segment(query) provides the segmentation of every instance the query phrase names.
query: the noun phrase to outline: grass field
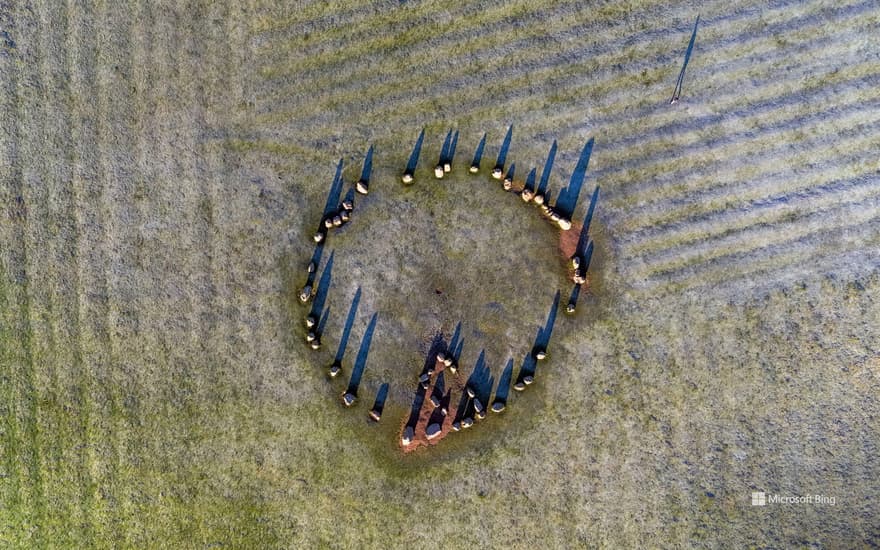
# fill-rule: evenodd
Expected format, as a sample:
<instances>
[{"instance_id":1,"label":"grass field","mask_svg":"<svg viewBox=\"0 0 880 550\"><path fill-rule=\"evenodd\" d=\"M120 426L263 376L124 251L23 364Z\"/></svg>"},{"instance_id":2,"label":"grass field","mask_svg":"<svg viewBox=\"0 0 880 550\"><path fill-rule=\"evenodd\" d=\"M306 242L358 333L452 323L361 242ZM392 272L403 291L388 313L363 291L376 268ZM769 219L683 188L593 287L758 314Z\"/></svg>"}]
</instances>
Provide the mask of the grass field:
<instances>
[{"instance_id":1,"label":"grass field","mask_svg":"<svg viewBox=\"0 0 880 550\"><path fill-rule=\"evenodd\" d=\"M880 422L880 109L880 7L865 0L535 2L339 1L0 2L0 548L110 548L607 547L880 547ZM396 446L429 335L463 320L465 373L482 349L496 378L508 357L521 360L557 289L568 292L551 228L485 175L468 176L465 167L483 131L489 134L483 167L491 165L508 124L515 126L510 154L520 176L543 164L553 139L560 143L551 184L556 192L568 181L584 142L596 139L577 218L583 216L593 184L603 188L595 220L594 286L575 317L560 316L547 360L529 391L513 397L508 411L444 440L436 448L404 455ZM325 349L313 353L302 342L304 309L297 301L324 199L340 157L346 183L354 182L371 143L377 151L370 196L358 201L354 222L330 238L336 254ZM380 314L359 403L349 411L338 402L345 381L325 378L349 302L359 286L364 293L348 352L352 358L371 313ZM456 170L441 186L429 174L448 128L460 130ZM751 505L751 492L836 497L835 505ZM427 134L416 185L404 190L398 178L421 127ZM680 103L668 104L696 15L701 23ZM374 426L365 414L380 383L392 382L385 416Z\"/></svg>"}]
</instances>

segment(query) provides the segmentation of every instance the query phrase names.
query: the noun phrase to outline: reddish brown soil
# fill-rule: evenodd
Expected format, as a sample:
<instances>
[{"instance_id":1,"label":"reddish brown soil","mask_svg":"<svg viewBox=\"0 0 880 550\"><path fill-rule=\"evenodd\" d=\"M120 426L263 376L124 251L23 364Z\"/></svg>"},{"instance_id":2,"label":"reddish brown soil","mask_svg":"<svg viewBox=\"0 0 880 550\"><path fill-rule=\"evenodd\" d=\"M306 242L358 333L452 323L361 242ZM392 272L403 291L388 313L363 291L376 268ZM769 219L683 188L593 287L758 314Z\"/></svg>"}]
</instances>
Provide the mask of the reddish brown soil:
<instances>
[{"instance_id":1,"label":"reddish brown soil","mask_svg":"<svg viewBox=\"0 0 880 550\"><path fill-rule=\"evenodd\" d=\"M434 408L430 400L430 396L439 373L445 369L445 365L438 361L436 366L436 370L428 387L415 429L415 433L409 445L402 445L401 440L409 415L404 418L398 436L398 444L406 454L422 447L434 446L447 436L451 430L451 426L457 411L457 403L453 403L456 397L461 395L464 390L464 383L460 365L455 376L448 372L445 376L445 385L447 390L452 389L452 401L449 405L447 415L443 418L440 434L430 440L426 437L426 429Z\"/></svg>"},{"instance_id":2,"label":"reddish brown soil","mask_svg":"<svg viewBox=\"0 0 880 550\"><path fill-rule=\"evenodd\" d=\"M446 389L452 389L452 401L449 405L447 415L443 418L440 434L431 440L427 439L426 430L427 426L434 409L430 399L438 374L446 368L442 362L438 362L435 373L427 390L423 404L415 427L412 441L407 445L402 445L401 440L409 415L403 419L398 436L398 444L405 453L412 452L422 447L434 446L444 439L452 430L451 426L457 411L457 398L464 390L465 382L461 374L461 365L457 374L452 375L448 372L445 378ZM577 222L572 222L572 227L567 231L561 231L558 243L560 258L570 279L574 274L569 261L576 251L582 225ZM524 187L524 182L515 182L510 192L519 193ZM589 288L589 277L587 282L584 286ZM523 204L533 209L532 204ZM540 211L536 210L536 215L541 215Z\"/></svg>"}]
</instances>

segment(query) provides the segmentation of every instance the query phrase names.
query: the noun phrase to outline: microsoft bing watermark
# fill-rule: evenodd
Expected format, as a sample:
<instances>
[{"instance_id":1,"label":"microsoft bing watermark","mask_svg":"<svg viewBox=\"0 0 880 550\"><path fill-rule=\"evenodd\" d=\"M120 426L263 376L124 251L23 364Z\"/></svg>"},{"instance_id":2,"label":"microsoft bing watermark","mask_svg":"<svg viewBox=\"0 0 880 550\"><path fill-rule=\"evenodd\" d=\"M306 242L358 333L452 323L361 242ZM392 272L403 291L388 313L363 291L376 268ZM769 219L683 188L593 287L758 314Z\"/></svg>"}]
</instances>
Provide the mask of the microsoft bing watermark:
<instances>
[{"instance_id":1,"label":"microsoft bing watermark","mask_svg":"<svg viewBox=\"0 0 880 550\"><path fill-rule=\"evenodd\" d=\"M763 491L751 492L751 506L763 506L776 504L797 505L795 504L818 505L827 505L832 506L836 505L836 497L823 495L809 495L795 496L791 495L767 494Z\"/></svg>"}]
</instances>

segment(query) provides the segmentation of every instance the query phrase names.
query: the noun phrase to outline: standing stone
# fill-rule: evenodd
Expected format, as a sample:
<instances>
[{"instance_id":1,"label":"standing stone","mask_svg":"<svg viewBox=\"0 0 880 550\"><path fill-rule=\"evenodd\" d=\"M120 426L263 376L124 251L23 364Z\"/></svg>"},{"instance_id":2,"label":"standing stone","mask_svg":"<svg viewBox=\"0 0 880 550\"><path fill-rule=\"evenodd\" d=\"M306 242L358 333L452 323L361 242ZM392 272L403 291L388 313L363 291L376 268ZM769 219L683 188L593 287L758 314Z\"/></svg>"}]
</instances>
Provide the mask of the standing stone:
<instances>
[{"instance_id":1,"label":"standing stone","mask_svg":"<svg viewBox=\"0 0 880 550\"><path fill-rule=\"evenodd\" d=\"M441 434L441 429L440 424L436 423L431 423L426 429L426 433L427 439L431 440Z\"/></svg>"}]
</instances>

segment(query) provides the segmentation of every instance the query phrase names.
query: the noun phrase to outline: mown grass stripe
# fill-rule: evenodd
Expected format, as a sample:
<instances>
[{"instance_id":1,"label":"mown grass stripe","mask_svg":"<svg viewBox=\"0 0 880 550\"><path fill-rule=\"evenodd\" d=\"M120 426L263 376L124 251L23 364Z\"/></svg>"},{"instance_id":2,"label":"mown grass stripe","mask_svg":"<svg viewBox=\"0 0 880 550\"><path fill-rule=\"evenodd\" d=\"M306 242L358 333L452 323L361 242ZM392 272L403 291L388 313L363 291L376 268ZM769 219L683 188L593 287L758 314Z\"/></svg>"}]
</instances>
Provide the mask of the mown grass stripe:
<instances>
[{"instance_id":1,"label":"mown grass stripe","mask_svg":"<svg viewBox=\"0 0 880 550\"><path fill-rule=\"evenodd\" d=\"M22 201L22 175L20 153L22 131L20 118L19 73L23 57L20 48L12 49L3 44L0 57L0 122L7 131L0 133L0 152L8 164L4 170L0 170L0 202L5 206L0 213L4 222L0 224L0 322L0 387L3 392L0 408L3 418L2 444L3 468L0 484L3 506L0 506L0 519L10 528L0 530L0 542L9 547L23 546L31 512L28 508L26 478L30 474L20 459L28 450L26 438L25 414L20 409L25 402L20 396L23 377L19 375L22 363L27 363L24 346L25 339L20 337L21 309L27 290L21 288L26 282L22 256L23 227L26 208ZM19 30L24 27L19 25L16 14L0 11L0 26L20 43Z\"/></svg>"},{"instance_id":2,"label":"mown grass stripe","mask_svg":"<svg viewBox=\"0 0 880 550\"><path fill-rule=\"evenodd\" d=\"M831 70L828 74L829 86L819 84L785 93L764 104L771 103L771 108L761 108L757 114L741 117L732 116L704 127L697 125L690 132L668 135L665 139L661 137L638 148L610 150L605 166L597 170L597 177L613 176L617 173L648 166L654 169L665 166L667 161L679 159L693 151L719 150L755 136L775 134L799 130L799 124L804 125L820 122L827 116L832 116L840 109L835 103L824 109L819 106L810 111L809 104L800 99L835 100L833 90L841 88L831 86L838 84L835 72ZM880 65L869 64L865 69L874 69L876 73L856 74L852 81L845 84L866 87L873 85L880 79ZM776 108L775 103L786 102L786 98L793 98L792 104L801 104L803 112L795 112L784 104ZM733 132L725 131L724 124L750 125L749 128ZM828 102L819 103L823 108Z\"/></svg>"},{"instance_id":3,"label":"mown grass stripe","mask_svg":"<svg viewBox=\"0 0 880 550\"><path fill-rule=\"evenodd\" d=\"M784 196L789 190L794 192L833 180L843 171L868 172L876 168L865 161L880 142L880 134L862 132L880 129L878 120L842 130L841 140L836 142L827 135L823 135L813 143L811 148L800 149L790 156L771 156L763 168L747 166L741 171L735 172L732 178L706 179L705 189L696 190L679 200L660 200L640 215L629 211L621 211L617 219L621 230L627 235L626 242L632 245L634 252L669 237L670 233L686 228L710 226L718 222L718 215L729 215L732 206L750 208L772 197ZM749 156L729 157L730 164L744 163ZM827 162L816 162L824 156L829 156ZM834 147L833 154L828 155L829 147Z\"/></svg>"},{"instance_id":4,"label":"mown grass stripe","mask_svg":"<svg viewBox=\"0 0 880 550\"><path fill-rule=\"evenodd\" d=\"M43 85L41 103L46 135L54 138L43 142L35 162L41 167L47 211L41 217L51 229L49 235L43 235L43 249L47 257L39 261L46 279L37 283L47 291L51 331L47 337L51 357L39 362L48 383L41 396L44 443L44 479L47 500L53 504L47 508L48 515L45 526L47 539L60 546L83 545L85 530L80 527L88 521L88 511L82 510L81 487L69 473L82 464L75 444L82 434L77 420L66 412L74 407L76 394L68 390L77 359L75 355L76 341L76 299L75 290L66 284L75 265L70 252L75 248L77 231L72 196L74 181L71 145L76 117L73 111L69 60L67 50L70 27L67 5L41 1L36 7L40 26L39 36L46 54L40 68Z\"/></svg>"},{"instance_id":5,"label":"mown grass stripe","mask_svg":"<svg viewBox=\"0 0 880 550\"><path fill-rule=\"evenodd\" d=\"M143 475L141 467L150 453L143 441L143 435L147 430L143 417L148 406L147 381L150 371L150 362L144 355L145 338L142 332L143 312L146 308L144 297L148 295L149 282L141 276L143 261L141 247L143 240L142 223L148 216L145 204L154 180L149 174L155 152L151 149L155 140L153 112L156 108L151 92L154 80L153 67L154 24L151 4L139 3L130 22L132 64L131 69L133 116L138 130L132 135L132 185L130 231L134 234L127 263L134 272L132 285L140 292L133 292L127 298L129 322L118 328L121 333L118 344L120 356L124 357L122 368L124 396L121 415L125 431L119 434L119 483L123 492L119 495L120 515L122 519L121 546L133 548L147 546L148 542L144 535L144 527L151 520L144 515L143 492L139 485Z\"/></svg>"},{"instance_id":6,"label":"mown grass stripe","mask_svg":"<svg viewBox=\"0 0 880 550\"><path fill-rule=\"evenodd\" d=\"M751 210L745 207L729 214L737 222L732 226L717 226L710 232L685 243L675 243L665 248L646 249L642 254L645 269L663 271L680 266L690 265L699 259L704 260L727 254L738 247L750 247L760 242L765 237L784 232L785 227L838 209L874 199L880 190L878 182L869 175L859 174L852 179L834 181L815 189L811 189L802 193L794 200L786 196L756 207Z\"/></svg>"},{"instance_id":7,"label":"mown grass stripe","mask_svg":"<svg viewBox=\"0 0 880 550\"><path fill-rule=\"evenodd\" d=\"M542 81L544 75L531 73L512 78L506 78L499 84L491 84L469 90L467 97L460 96L456 98L459 108L458 121L483 118L493 107L477 107L484 104L484 95L489 94L508 105L511 112L530 113L533 119L549 118L550 125L558 117L570 117L574 109L585 109L592 115L587 117L591 127L614 129L614 117L622 117L621 105L634 108L631 90L642 87L639 82L641 77L632 73L624 73L609 81L600 80L594 83L595 75L579 76L567 83L575 90L570 97L566 96L566 107L557 108L548 113L547 94L542 94L532 86L528 95L518 92L520 85L532 80ZM700 77L701 85L724 84L732 88L725 97L730 101L740 101L741 95L734 92L739 81L748 82L755 80L755 70L766 69L765 81L778 83L778 76L762 65L749 65L733 76L726 74L723 80L720 74L707 78ZM379 118L386 120L390 117L397 121L404 118L418 119L421 112L427 108L423 101L402 94L400 99L409 101L405 106L395 106L394 110L381 110L364 113L365 125ZM291 119L284 120L284 124L314 124L330 117L326 112L311 117L300 111ZM642 101L636 104L637 109L644 107L646 99L651 97L654 90L658 93L666 87L658 82L642 96ZM667 109L657 109L657 101L653 101L653 111L663 114L669 119L675 116ZM556 80L546 80L544 86L549 90L557 85ZM596 113L603 113L612 106L616 115L596 116ZM581 103L591 97L604 97L605 101ZM574 125L567 133L582 131L583 125ZM630 94L620 98L620 93L611 94L618 90L628 90ZM255 122L267 123L271 121L257 115ZM804 67L804 72L813 70ZM813 67L821 67L814 62ZM645 120L649 125L652 120ZM478 97L470 98L477 93Z\"/></svg>"},{"instance_id":8,"label":"mown grass stripe","mask_svg":"<svg viewBox=\"0 0 880 550\"><path fill-rule=\"evenodd\" d=\"M547 83L554 91L562 81L569 89L585 86L594 97L596 85L622 73L632 75L643 70L650 71L647 81L657 81L665 66L678 60L679 53L675 47L676 34L663 34L664 44L655 40L642 46L643 51L637 53L634 48L638 43L626 47L609 45L581 47L579 41L571 41L576 50L548 56L544 48L517 49L516 66L502 63L491 73L482 72L476 80L470 76L458 76L450 78L440 70L419 76L420 90L431 90L424 96L462 104L462 99L470 99L472 93L481 91L488 85L494 86L493 95L504 94L506 90L516 90L537 81ZM411 82L388 81L387 77L374 83L356 75L349 75L335 67L332 75L340 75L341 81L328 84L319 99L314 93L298 94L292 89L274 86L286 99L280 105L270 97L266 100L282 113L301 120L305 116L328 108L342 109L351 103L363 101L362 89L370 89L372 97L383 97L385 106L393 102L407 102L412 100ZM709 39L701 36L700 47L704 57L711 56L714 69L724 72L730 69L724 63L735 63L741 68L753 65L744 60L743 40L756 40L767 45L764 52L773 52L778 45L778 37L765 35L763 30L757 34L747 26L741 35L719 37L732 42L729 52L715 47ZM522 42L508 40L499 45L490 41L504 53ZM296 110L284 110L284 104L297 99L306 100L306 105L297 105ZM474 54L468 53L467 58L451 66L464 67ZM867 9L863 3L851 6L856 13ZM372 64L364 63L364 69L379 74L385 72L373 69ZM311 82L306 76L298 75L297 83ZM803 16L816 20L817 14ZM701 75L700 86L706 85ZM410 55L406 62L414 62ZM266 116L258 111L258 118ZM645 87L640 82L636 89ZM787 14L796 20L796 14Z\"/></svg>"},{"instance_id":9,"label":"mown grass stripe","mask_svg":"<svg viewBox=\"0 0 880 550\"><path fill-rule=\"evenodd\" d=\"M491 12L482 12L479 17L463 18L467 14L445 13L443 19L458 22L448 33L438 28L426 39L415 42L400 50L413 67L439 59L448 67L460 67L475 59L494 59L500 54L510 55L512 50L532 68L542 68L535 63L563 41L572 43L563 49L562 56L568 60L618 51L659 39L668 42L669 47L676 43L680 33L688 33L692 22L687 23L684 28L648 28L597 44L582 45L584 41L578 39L593 34L600 28L605 32L632 28L632 21L658 20L662 21L691 20L695 11L690 6L680 5L673 8L659 3L639 5L638 12L608 13L608 17L597 16L595 7L589 10L591 17L571 16L577 5L567 2L529 12L524 9L515 18L494 20L498 14L505 15L500 6ZM318 43L322 50L330 50L336 56L345 55L326 65L332 69L332 74L325 74L324 66L303 50L301 42L294 42L295 52L271 43L272 48L260 56L269 63L261 66L260 72L264 77L285 81L294 76L299 80L309 80L315 77L330 78L328 88L346 87L356 82L372 87L383 81L378 75L400 74L396 69L401 61L385 49L377 50L382 56L372 56L362 50L362 36L370 34L370 28L354 29L346 25L343 30L352 39L350 43L327 45ZM755 6L736 5L733 11L719 12L734 6L721 2L712 2L701 5L702 13L711 13L710 25L724 24L728 33L737 31L737 25L742 25L754 16ZM288 71L290 55L308 57L312 68L301 67ZM763 17L771 17L783 13L777 5L765 11ZM777 3L786 6L796 5L793 0ZM485 14L493 15L493 20L483 20ZM672 57L679 57L681 52L676 51Z\"/></svg>"},{"instance_id":10,"label":"mown grass stripe","mask_svg":"<svg viewBox=\"0 0 880 550\"><path fill-rule=\"evenodd\" d=\"M285 65L264 67L260 71L261 76L268 78L295 75L306 78L317 76L327 68L342 68L349 64L358 64L359 60L375 54L388 55L395 52L407 50L436 38L451 34L464 35L470 31L496 27L510 20L526 22L536 13L529 8L535 5L525 0L505 0L487 7L462 3L453 10L442 12L442 19L433 5L425 4L413 10L398 10L386 16L382 22L371 21L364 28L356 29L346 25L339 41L334 41L334 37L322 34L319 42L312 51L302 45L302 40L298 38L286 43L272 45L273 50L285 53ZM566 1L565 5L570 9L574 2ZM407 14L406 18L399 17L401 12ZM451 26L453 21L457 22L456 26Z\"/></svg>"},{"instance_id":11,"label":"mown grass stripe","mask_svg":"<svg viewBox=\"0 0 880 550\"><path fill-rule=\"evenodd\" d=\"M777 266L782 264L776 258L788 250L800 250L810 243L827 245L839 238L844 238L853 243L862 242L871 236L878 238L876 223L880 215L880 199L876 194L868 200L843 203L836 208L812 213L799 220L801 224L789 223L784 226L778 224L772 231L764 231L761 239L754 239L739 249L717 251L700 258L690 258L680 263L649 267L641 275L649 280L680 282L716 270L722 270L733 276L749 270L753 264L762 265L768 258L774 260ZM829 218L837 223L828 223ZM848 249L837 247L842 252Z\"/></svg>"},{"instance_id":12,"label":"mown grass stripe","mask_svg":"<svg viewBox=\"0 0 880 550\"><path fill-rule=\"evenodd\" d=\"M833 153L839 152L845 156L853 143L876 137L871 131L876 130L880 114L868 110L870 116L863 115L863 106L880 106L879 99L833 108L822 112L810 126L795 125L778 133L771 125L759 132L747 133L741 137L740 148L734 148L719 158L723 158L725 163L733 166L733 174L721 167L710 179L701 174L694 174L670 188L662 178L659 192L646 187L638 196L616 197L608 204L613 208L625 210L621 218L630 229L638 230L649 227L653 230L661 229L666 222L678 218L674 207L684 201L699 201L700 212L707 212L717 207L718 200L727 202L737 197L734 192L753 192L760 185L762 192L769 192L761 178L779 170L791 157L791 166L796 169L803 165L820 166L825 163L841 164ZM772 149L777 155L775 164L770 161L762 162L762 152L769 156L765 149ZM753 152L756 156L755 161L736 166L736 159L750 158ZM769 148L764 144L769 140L787 145ZM663 177L668 172L658 172L656 176ZM792 147L791 143L797 143L798 147Z\"/></svg>"},{"instance_id":13,"label":"mown grass stripe","mask_svg":"<svg viewBox=\"0 0 880 550\"><path fill-rule=\"evenodd\" d=\"M672 139L666 140L666 147L657 146L653 153L626 161L622 161L606 163L606 159L602 158L603 166L595 171L596 177L606 181L626 183L642 181L642 174L654 175L678 169L686 162L699 167L701 163L709 159L717 159L726 150L741 149L743 144L731 142L721 127L711 127L705 134L705 139L690 146L679 147ZM871 62L835 71L830 71L822 75L827 81L824 85L818 82L801 88L807 95L816 89L832 90L837 84L850 85L863 85L875 82L880 78L879 66Z\"/></svg>"},{"instance_id":14,"label":"mown grass stripe","mask_svg":"<svg viewBox=\"0 0 880 550\"><path fill-rule=\"evenodd\" d=\"M84 293L82 303L85 314L83 355L89 371L87 398L93 408L89 431L92 470L95 486L95 539L117 543L122 540L122 529L117 506L120 457L116 432L121 411L118 380L116 375L118 354L111 332L113 311L119 311L119 300L111 278L120 230L114 223L114 193L128 189L131 175L130 150L127 109L131 87L127 82L131 73L131 49L129 33L98 33L95 46L95 77L93 90L98 116L91 152L94 164L94 179L84 181L83 206L84 227L91 228L84 240L91 250L83 255L81 276L83 284L101 297L97 300ZM122 6L110 3L99 7L96 19L100 28L112 28L118 24L127 29L130 12Z\"/></svg>"},{"instance_id":15,"label":"mown grass stripe","mask_svg":"<svg viewBox=\"0 0 880 550\"><path fill-rule=\"evenodd\" d=\"M718 159L727 158L721 153L724 149L701 151L701 157L687 156L680 156L664 163L653 163L638 170L631 170L608 177L609 170L603 170L602 166L613 165L613 151L602 147L602 138L609 134L604 127L596 128L596 134L600 137L597 155L600 167L592 171L592 176L599 178L603 185L611 185L617 190L609 197L615 207L638 202L638 197L627 197L627 189L632 186L641 193L652 193L657 188L673 188L686 178L699 177L718 169ZM845 96L852 90L857 90L870 85L878 77L870 73L866 76L857 76L853 79L836 82L847 75L832 72L829 76L831 86L814 85L811 89L800 90L809 97L812 93L815 100L822 100L841 94ZM322 158L307 148L290 143L282 143L265 140L240 141L234 141L234 147L239 150L262 150L289 155L296 155L302 158ZM764 145L746 145L746 151L755 154L764 150ZM473 117L462 116L459 127L467 127ZM737 150L743 152L743 143L729 145L726 150ZM543 133L537 133L525 138L526 143L539 138ZM873 68L870 64L850 70L858 73L865 69ZM527 127L525 131L533 129L529 124L520 124L519 128ZM674 149L672 141L667 140L667 149ZM651 181L650 186L640 184L641 181ZM762 101L772 105L775 99ZM820 67L824 60L819 60ZM642 172L649 175L642 177ZM748 110L748 106L741 109Z\"/></svg>"},{"instance_id":16,"label":"mown grass stripe","mask_svg":"<svg viewBox=\"0 0 880 550\"><path fill-rule=\"evenodd\" d=\"M575 65L582 74L592 74L601 68L625 61L626 70L634 71L679 61L680 31L674 28L652 28L600 43L585 43L577 38L594 33L599 25L595 17L587 21L573 20L566 12L571 6L556 4L551 12L543 14L547 24L530 24L511 33L507 25L487 26L476 24L463 31L461 24L452 32L437 36L443 41L429 40L405 49L405 62L412 66L436 66L431 72L416 75L421 88L432 89L435 94L476 82L483 84L490 79L484 71L477 71L478 78L474 79L466 68L478 59L501 59L505 70L491 76L509 80L510 69L522 68L536 74L545 74ZM344 104L347 98L356 98L364 87L380 95L411 88L412 75L395 70L403 60L392 54L376 58L358 55L352 57L352 63L343 65L335 64L330 71L315 69L314 73L299 71L292 73L295 85L290 85L290 78L275 78L271 67L261 69L261 74L270 79L266 83L268 90L262 101L282 110L292 102L315 102L313 94L303 95L295 93L299 86L318 77L328 92L321 97L338 105ZM716 58L720 52L718 40L743 42L743 34L751 28L753 9L737 4L733 11L714 14L707 24L724 22L726 34L715 38L714 33L701 37L699 46ZM670 13L667 6L655 6L643 14L644 18L663 12L660 20L689 19L694 11L684 6ZM718 2L702 7L704 13L732 7L729 3ZM795 14L780 10L775 15L788 17L780 23L796 21ZM444 67L456 68L457 77L450 79ZM625 21L613 22L614 27L624 27ZM442 65L437 66L437 59L443 60Z\"/></svg>"},{"instance_id":17,"label":"mown grass stripe","mask_svg":"<svg viewBox=\"0 0 880 550\"><path fill-rule=\"evenodd\" d=\"M675 207L672 213L656 224L644 223L642 229L630 232L625 222L618 226L625 235L617 244L631 254L641 254L645 251L665 248L676 244L680 245L697 239L697 235L705 236L730 230L731 217L739 224L746 222L736 218L743 215L746 219L759 213L761 205L770 205L822 189L840 177L841 172L865 174L875 168L865 165L864 159L880 145L880 134L870 134L857 144L849 143L846 147L848 154L834 157L833 162L817 172L811 171L804 173L793 172L789 165L797 164L796 159L785 159L780 163L784 168L772 173L763 173L749 180L748 187L758 191L753 198L727 201L722 194L714 209L702 209L702 202L698 196L688 198L687 202ZM815 151L807 151L798 156L806 163L815 155ZM763 189L767 184L775 186L775 192ZM796 176L795 186L790 184Z\"/></svg>"},{"instance_id":18,"label":"mown grass stripe","mask_svg":"<svg viewBox=\"0 0 880 550\"><path fill-rule=\"evenodd\" d=\"M365 88L371 90L372 95L396 100L409 98L413 76L417 76L420 89L431 90L433 97L444 97L467 88L499 80L516 86L517 76L511 79L512 70L524 69L533 75L543 76L556 74L561 68L576 66L581 74L594 75L596 70L625 58L628 64L656 55L660 50L671 62L679 53L672 54L678 33L671 29L653 29L641 32L638 40L620 39L598 44L585 45L579 40L564 41L560 50L560 35L580 36L598 25L595 21L584 23L563 17L565 6L558 6L547 18L560 21L563 26L533 25L515 33L510 33L506 26L494 27L487 33L483 25L475 24L472 29L473 38L464 40L462 27L444 36L444 43L422 43L403 50L409 65L435 67L426 73L411 75L394 70L403 61L393 54L378 58L358 56L353 58L357 63L349 67L335 65L329 73L316 70L314 75L297 71L294 86L288 86L284 79L271 78L264 83L268 90L261 103L283 110L292 104L299 110L330 105L343 106L359 97ZM317 102L313 94L297 94L299 87L319 77L326 91ZM480 70L474 74L466 68L477 59L497 59L504 56L493 71ZM455 77L450 77L445 68L456 67ZM437 65L437 58L443 60L442 65ZM399 75L390 79L387 74ZM730 5L719 2L720 7Z\"/></svg>"},{"instance_id":19,"label":"mown grass stripe","mask_svg":"<svg viewBox=\"0 0 880 550\"><path fill-rule=\"evenodd\" d=\"M103 398L106 402L106 425L109 432L105 438L110 468L105 490L109 501L113 504L108 511L113 547L135 547L144 545L134 534L143 534L138 528L139 510L137 506L144 500L138 488L140 475L136 468L149 453L141 443L140 431L144 428L141 416L145 399L143 379L152 366L144 356L143 340L139 334L144 306L143 297L150 285L139 278L143 260L138 247L143 240L142 226L149 215L145 213L145 198L153 192L156 180L149 179L143 170L144 136L151 124L155 107L148 95L155 75L151 74L153 63L151 37L154 27L150 6L139 4L120 12L114 5L104 13L120 29L106 44L106 57L122 85L107 94L106 100L112 114L107 117L106 136L117 146L101 150L102 174L105 178L100 189L100 219L105 231L93 238L100 243L104 258L103 275L107 294L102 338L106 338L106 372L102 374L108 382Z\"/></svg>"},{"instance_id":20,"label":"mown grass stripe","mask_svg":"<svg viewBox=\"0 0 880 550\"><path fill-rule=\"evenodd\" d=\"M13 296L14 318L10 337L3 344L12 349L10 370L13 390L11 405L15 419L18 446L13 451L18 478L17 543L22 546L44 547L47 543L44 527L47 516L42 475L39 427L39 411L35 369L34 342L36 336L32 322L37 290L33 288L32 277L39 266L33 266L33 236L40 228L40 223L27 214L32 205L32 191L40 182L34 166L25 155L32 151L40 138L39 106L30 90L38 89L41 84L37 70L45 54L41 49L35 30L39 27L30 10L16 10L12 15L12 24L15 31L17 54L14 70L14 120L9 121L15 150L11 160L11 211L15 228L10 246L9 267L13 279L8 288Z\"/></svg>"},{"instance_id":21,"label":"mown grass stripe","mask_svg":"<svg viewBox=\"0 0 880 550\"><path fill-rule=\"evenodd\" d=\"M814 278L817 273L842 273L849 277L876 271L880 261L880 226L875 218L868 222L871 226L861 225L863 232L853 232L850 226L842 227L832 231L821 230L789 243L779 250L769 251L761 258L748 262L745 267L733 267L725 264L713 265L711 270L691 274L655 276L638 285L637 292L651 294L661 291L675 293L712 288L714 292L740 300L776 288L781 284L790 284L800 279Z\"/></svg>"},{"instance_id":22,"label":"mown grass stripe","mask_svg":"<svg viewBox=\"0 0 880 550\"><path fill-rule=\"evenodd\" d=\"M293 27L297 30L314 20L329 19L331 24L338 24L340 20L345 21L354 14L360 12L365 8L372 6L373 2L361 1L346 3L345 7L353 3L353 7L341 12L344 6L330 5L322 0L302 0L296 4L296 14L285 17L270 15L252 18L250 32L262 34L282 30L289 27ZM258 6L251 6L252 12L265 11L278 7L273 2Z\"/></svg>"},{"instance_id":23,"label":"mown grass stripe","mask_svg":"<svg viewBox=\"0 0 880 550\"><path fill-rule=\"evenodd\" d=\"M73 242L72 267L69 276L72 290L71 319L71 354L73 358L70 368L73 392L71 397L75 405L75 416L79 422L77 436L81 442L78 446L75 480L78 485L80 512L82 516L79 536L83 546L93 546L95 534L94 504L96 482L94 476L92 449L89 438L94 409L88 397L89 387L92 380L90 366L86 364L85 324L84 315L88 315L82 298L86 291L83 282L85 270L85 256L90 253L91 245L84 233L86 226L84 211L93 205L84 195L85 184L96 177L94 147L97 141L95 121L97 117L93 100L95 96L97 51L95 43L94 15L88 6L81 6L71 0L66 3L70 31L68 39L68 66L75 69L69 72L70 84L74 91L72 108L78 114L70 132L74 140L70 214L75 231L72 235Z\"/></svg>"},{"instance_id":24,"label":"mown grass stripe","mask_svg":"<svg viewBox=\"0 0 880 550\"><path fill-rule=\"evenodd\" d=\"M706 173L699 170L682 172L675 168L657 174L650 180L640 180L621 187L611 201L611 206L632 208L647 198L651 198L651 204L659 207L658 199L673 200L681 199L695 192L705 192L725 185L731 180L731 172L736 177L745 170L756 175L758 166L764 166L764 170L778 168L778 165L768 165L771 150L778 153L791 148L791 144L776 139L769 145L758 141L753 133L745 142L737 145L736 152L749 154L750 162L746 165L731 165L730 159L739 158L736 154L718 156L719 162L712 174L712 181L706 181ZM789 97L798 101L793 108L782 108L769 111L770 115L778 114L784 117L805 117L800 111L805 111L808 118L816 112L828 115L815 121L811 129L814 135L807 136L797 128L783 129L787 133L798 132L798 143L807 145L826 144L833 140L834 136L821 135L820 131L832 129L850 131L856 128L872 129L873 116L854 118L853 113L842 119L838 115L852 111L863 99L872 104L877 101L878 96L872 84L880 79L877 75L870 75L836 87L818 88L806 94L793 93L769 102L774 103ZM774 129L765 124L770 118L762 118L755 124L762 133ZM824 109L816 109L815 104L827 105L827 100L833 98L836 102ZM724 122L740 122L736 117ZM763 147L755 149L752 145L761 143ZM634 216L643 216L642 212L633 212ZM748 106L739 111L745 113L749 111Z\"/></svg>"}]
</instances>

